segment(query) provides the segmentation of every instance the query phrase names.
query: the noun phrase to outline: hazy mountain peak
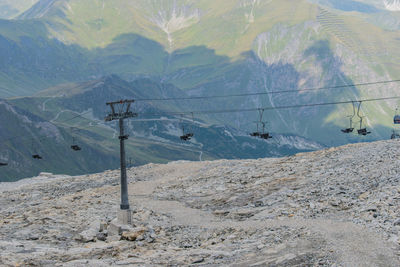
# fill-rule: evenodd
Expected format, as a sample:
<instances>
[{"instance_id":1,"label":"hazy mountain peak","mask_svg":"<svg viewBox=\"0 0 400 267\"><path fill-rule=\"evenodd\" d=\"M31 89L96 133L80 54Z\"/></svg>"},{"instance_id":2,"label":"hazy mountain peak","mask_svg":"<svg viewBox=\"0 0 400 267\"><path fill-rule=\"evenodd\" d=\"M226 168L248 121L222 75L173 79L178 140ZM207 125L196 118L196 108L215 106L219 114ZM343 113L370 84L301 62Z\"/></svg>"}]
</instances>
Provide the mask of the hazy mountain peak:
<instances>
[{"instance_id":1,"label":"hazy mountain peak","mask_svg":"<svg viewBox=\"0 0 400 267\"><path fill-rule=\"evenodd\" d=\"M21 19L35 19L44 17L52 8L57 2L60 3L62 2L59 0L42 0L40 1L39 1L28 10L20 15L18 18Z\"/></svg>"},{"instance_id":2,"label":"hazy mountain peak","mask_svg":"<svg viewBox=\"0 0 400 267\"><path fill-rule=\"evenodd\" d=\"M400 0L384 0L383 2L384 4L386 9L390 11L400 11Z\"/></svg>"},{"instance_id":3,"label":"hazy mountain peak","mask_svg":"<svg viewBox=\"0 0 400 267\"><path fill-rule=\"evenodd\" d=\"M39 1L37 0L0 0L0 18L3 19L8 19L13 18L19 14L26 11L36 3Z\"/></svg>"}]
</instances>

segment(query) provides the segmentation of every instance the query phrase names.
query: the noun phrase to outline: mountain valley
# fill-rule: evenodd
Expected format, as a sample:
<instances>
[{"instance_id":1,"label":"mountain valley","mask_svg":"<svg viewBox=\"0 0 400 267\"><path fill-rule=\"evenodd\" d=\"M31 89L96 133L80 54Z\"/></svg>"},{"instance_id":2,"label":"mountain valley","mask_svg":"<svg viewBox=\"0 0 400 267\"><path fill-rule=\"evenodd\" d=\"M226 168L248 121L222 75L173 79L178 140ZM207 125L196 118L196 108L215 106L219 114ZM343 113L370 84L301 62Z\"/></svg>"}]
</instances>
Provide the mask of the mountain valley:
<instances>
[{"instance_id":1,"label":"mountain valley","mask_svg":"<svg viewBox=\"0 0 400 267\"><path fill-rule=\"evenodd\" d=\"M136 98L135 108L140 116L127 126L132 133L128 146L130 156L135 166L151 162L164 163L171 160L186 159L254 158L286 155L350 143L388 139L396 128L392 122L398 106L397 98L363 103L361 110L365 126L373 132L367 136L343 135L340 130L348 126L348 117L352 110L351 104L319 106L306 106L312 104L338 102L390 97L398 97L400 24L399 3L395 0L366 0L360 1L322 0L222 0L217 2L209 0L140 0L134 1L112 0L64 0L16 1L0 0L0 71L0 96L8 105L15 106L20 114L27 114L58 129L64 140L58 139L44 129L40 134L36 124L25 125L23 130L10 125L10 115L3 114L0 124L0 159L11 163L2 170L1 182L37 175L41 171L71 174L99 171L118 167L118 149L115 124L104 125L103 120L107 112L106 102L129 98ZM102 156L91 158L84 149L80 155L87 163L79 165L70 152L64 169L56 165L57 153L62 154L74 139ZM268 108L263 118L267 122L267 131L278 138L264 142L250 137L260 118L257 109ZM179 142L181 127L191 127L196 130L194 142L186 144ZM235 97L166 101L139 101L145 99L176 98L190 98L239 94ZM35 147L42 147L42 151L53 162L35 161L29 157ZM95 93L90 90L107 80L106 86ZM303 106L298 108L272 109L288 105ZM21 172L18 164L30 166ZM210 113L193 115L196 111L207 111ZM235 109L239 112L217 112ZM160 116L147 116L148 112Z\"/></svg>"}]
</instances>

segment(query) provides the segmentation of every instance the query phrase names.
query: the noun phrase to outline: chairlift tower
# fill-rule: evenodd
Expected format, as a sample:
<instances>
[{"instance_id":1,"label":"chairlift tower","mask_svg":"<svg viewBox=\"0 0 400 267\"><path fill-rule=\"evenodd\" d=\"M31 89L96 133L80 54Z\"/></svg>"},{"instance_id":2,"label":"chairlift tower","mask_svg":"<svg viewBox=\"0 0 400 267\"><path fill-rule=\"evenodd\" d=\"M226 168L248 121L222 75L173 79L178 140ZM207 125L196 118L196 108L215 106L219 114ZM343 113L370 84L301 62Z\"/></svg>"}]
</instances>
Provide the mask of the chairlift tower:
<instances>
[{"instance_id":1,"label":"chairlift tower","mask_svg":"<svg viewBox=\"0 0 400 267\"><path fill-rule=\"evenodd\" d=\"M124 141L128 139L129 135L124 135L124 119L132 118L137 116L137 114L130 111L131 104L135 101L133 100L119 100L121 101L105 103L111 108L111 112L105 119L106 122L114 121L115 120L119 120L120 136L119 135L120 145L120 154L121 176L121 199L120 210L129 210L128 189L126 169L125 148Z\"/></svg>"}]
</instances>

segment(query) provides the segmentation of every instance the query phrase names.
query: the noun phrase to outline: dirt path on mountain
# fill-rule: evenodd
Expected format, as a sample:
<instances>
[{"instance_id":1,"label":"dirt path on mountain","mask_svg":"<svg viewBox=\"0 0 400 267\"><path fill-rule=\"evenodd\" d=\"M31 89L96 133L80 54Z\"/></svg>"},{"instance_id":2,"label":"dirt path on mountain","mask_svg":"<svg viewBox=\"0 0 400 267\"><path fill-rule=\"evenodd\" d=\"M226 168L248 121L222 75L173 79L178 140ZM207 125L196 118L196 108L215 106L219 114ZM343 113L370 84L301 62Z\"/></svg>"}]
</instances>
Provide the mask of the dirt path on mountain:
<instances>
[{"instance_id":1,"label":"dirt path on mountain","mask_svg":"<svg viewBox=\"0 0 400 267\"><path fill-rule=\"evenodd\" d=\"M299 228L303 227L310 231L319 235L325 240L330 251L336 254L340 265L347 266L400 266L400 261L394 252L393 245L383 239L379 234L375 233L364 227L348 222L343 222L321 219L300 219L294 218L267 220L258 220L249 218L244 221L238 221L230 219L226 219L216 216L210 212L192 208L178 201L160 200L153 199L156 188L172 182L176 182L180 180L185 179L194 173L201 172L201 169L208 163L201 163L183 162L178 170L172 165L157 166L157 170L153 171L164 175L154 176L153 180L136 182L130 184L130 201L136 206L140 206L145 207L159 213L169 214L170 218L169 225L179 225L200 227L204 227L208 229L216 229L233 228L241 230L256 229L286 226L295 228ZM246 262L247 265L252 262Z\"/></svg>"}]
</instances>

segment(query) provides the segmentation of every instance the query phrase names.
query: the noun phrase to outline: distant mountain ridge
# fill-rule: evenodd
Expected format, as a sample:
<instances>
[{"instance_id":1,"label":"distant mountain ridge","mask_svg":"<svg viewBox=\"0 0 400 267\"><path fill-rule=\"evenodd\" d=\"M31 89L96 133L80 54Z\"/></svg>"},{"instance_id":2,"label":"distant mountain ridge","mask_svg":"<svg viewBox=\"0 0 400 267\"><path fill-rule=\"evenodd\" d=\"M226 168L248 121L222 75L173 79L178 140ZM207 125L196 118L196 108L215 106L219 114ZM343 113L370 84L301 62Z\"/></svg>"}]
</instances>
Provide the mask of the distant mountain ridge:
<instances>
[{"instance_id":1,"label":"distant mountain ridge","mask_svg":"<svg viewBox=\"0 0 400 267\"><path fill-rule=\"evenodd\" d=\"M9 19L14 18L20 14L31 8L35 3L39 1L40 0L0 0L0 19Z\"/></svg>"},{"instance_id":2,"label":"distant mountain ridge","mask_svg":"<svg viewBox=\"0 0 400 267\"><path fill-rule=\"evenodd\" d=\"M31 4L31 8L15 15L15 19L0 20L0 98L12 98L11 103L44 119L52 120L63 108L79 114L94 108L97 121L105 111L104 102L123 96L161 98L168 96L202 96L248 94L252 96L169 102L156 102L140 107L156 110L161 113L203 110L250 109L365 99L400 95L398 83L342 88L329 90L301 91L301 89L334 87L353 84L400 79L400 13L395 11L398 5L397 1L287 0L137 0L133 1L117 0L42 0L37 2L24 1L25 5ZM363 103L361 110L365 124L372 132L370 136L343 135L339 130L349 124L347 116L352 113L352 105L299 108L267 111L265 115L269 131L288 137L289 148L274 147L270 152L254 152L259 150L245 150L209 151L208 157L230 157L237 153L243 156L281 155L297 151L296 144L304 141L309 147L330 146L353 142L368 141L389 138L393 127L393 116L399 103L395 100ZM208 139L225 140L223 127L242 136L255 130L258 112L233 112L201 116L195 119L211 126L200 129ZM171 138L179 132L178 123L161 123L141 125L152 128L137 133L152 144L156 138L161 143L170 145ZM173 151L197 159L199 152L184 152L174 144ZM107 78L113 81L97 88L103 95L94 95L94 85ZM143 152L142 156L148 160L166 160L164 150L162 158L154 158ZM111 129L102 128L101 135L108 136ZM120 93L111 90L116 83ZM50 107L44 111L34 105ZM164 116L176 122L180 119ZM278 93L289 89L292 93ZM251 142L248 147L258 146ZM271 144L262 144L263 149Z\"/></svg>"},{"instance_id":3,"label":"distant mountain ridge","mask_svg":"<svg viewBox=\"0 0 400 267\"><path fill-rule=\"evenodd\" d=\"M148 98L154 95L160 95L162 89L168 88L169 97L182 96L182 92L171 85L160 85L148 79L143 79L132 82L127 82L114 75L88 82L62 85L42 92L33 97L24 97L0 102L1 113L0 120L0 161L8 162L8 166L1 168L0 181L11 181L37 174L42 171L69 174L79 174L90 173L108 169L118 168L118 124L104 122L106 111L105 103L110 100ZM285 134L274 134L274 140L266 142L250 137L247 133L228 126L208 124L198 118L194 121L185 117L165 115L160 118L157 114L176 109L176 103L172 102L168 104L154 106L152 103L136 103L132 111L142 114L139 118L126 121L126 132L131 136L127 142L127 155L128 163L136 166L152 162L165 162L182 159L203 160L222 158L247 158L271 156L279 156L324 148L320 144L295 135ZM181 141L182 127L194 133L193 139L186 143ZM77 152L69 147L76 143L83 149ZM31 157L36 153L44 159L36 160Z\"/></svg>"}]
</instances>

